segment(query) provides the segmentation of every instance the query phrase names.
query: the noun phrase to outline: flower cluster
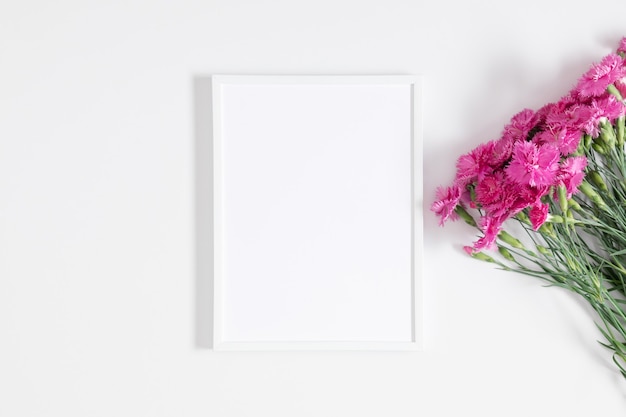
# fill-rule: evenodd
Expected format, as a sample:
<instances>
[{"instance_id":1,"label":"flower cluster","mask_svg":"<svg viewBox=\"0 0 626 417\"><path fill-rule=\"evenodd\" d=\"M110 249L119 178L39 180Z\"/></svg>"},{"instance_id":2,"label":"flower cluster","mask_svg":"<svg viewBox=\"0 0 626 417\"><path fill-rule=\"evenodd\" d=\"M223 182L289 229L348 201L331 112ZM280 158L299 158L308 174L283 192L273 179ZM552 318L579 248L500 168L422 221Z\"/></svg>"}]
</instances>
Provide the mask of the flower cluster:
<instances>
[{"instance_id":1,"label":"flower cluster","mask_svg":"<svg viewBox=\"0 0 626 417\"><path fill-rule=\"evenodd\" d=\"M577 193L586 176L587 160L585 150L591 147L601 153L614 146L617 138L611 126L618 120L623 121L626 109L622 96L626 96L626 38L623 38L616 53L609 54L587 71L569 93L556 102L548 104L536 111L525 109L515 115L504 128L499 138L480 145L457 160L455 180L451 186L438 188L436 200L431 208L440 218L440 226L448 220L455 220L469 208L478 210L480 217L478 222L482 235L467 252L474 253L493 247L505 221L521 213L527 217L536 231L551 217L549 200L568 199Z\"/></svg>"},{"instance_id":2,"label":"flower cluster","mask_svg":"<svg viewBox=\"0 0 626 417\"><path fill-rule=\"evenodd\" d=\"M501 269L520 273L537 278L577 294L594 310L597 326L604 340L601 344L613 352L613 361L626 379L626 108L624 98L626 94L626 38L622 38L616 53L608 55L582 75L573 89L558 101L547 105L536 111L526 109L516 114L504 128L499 139L482 144L457 160L455 180L451 186L439 189L432 209L440 218L440 224L459 217L480 230L480 238L464 250L474 258L498 265ZM523 239L518 239L506 230L504 222L512 218L521 229ZM499 253L491 255L481 250L495 246Z\"/></svg>"}]
</instances>

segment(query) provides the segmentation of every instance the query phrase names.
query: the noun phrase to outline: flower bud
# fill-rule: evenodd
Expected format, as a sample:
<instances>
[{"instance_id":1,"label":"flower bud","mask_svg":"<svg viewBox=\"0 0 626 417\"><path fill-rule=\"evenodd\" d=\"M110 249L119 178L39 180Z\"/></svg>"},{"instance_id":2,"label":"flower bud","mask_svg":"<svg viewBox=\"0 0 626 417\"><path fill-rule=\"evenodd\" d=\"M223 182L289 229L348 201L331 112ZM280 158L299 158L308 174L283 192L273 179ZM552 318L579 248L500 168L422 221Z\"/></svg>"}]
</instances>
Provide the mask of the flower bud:
<instances>
[{"instance_id":1,"label":"flower bud","mask_svg":"<svg viewBox=\"0 0 626 417\"><path fill-rule=\"evenodd\" d=\"M549 218L549 221L545 222L538 230L540 233L554 237L555 236L554 229L552 225L552 223Z\"/></svg>"},{"instance_id":2,"label":"flower bud","mask_svg":"<svg viewBox=\"0 0 626 417\"><path fill-rule=\"evenodd\" d=\"M572 199L571 198L568 202L569 208L578 212L581 212L582 210L581 206L579 204L576 200Z\"/></svg>"},{"instance_id":3,"label":"flower bud","mask_svg":"<svg viewBox=\"0 0 626 417\"><path fill-rule=\"evenodd\" d=\"M515 259L508 249L502 246L499 246L498 244L498 250L501 255L506 259L512 262L515 262Z\"/></svg>"},{"instance_id":4,"label":"flower bud","mask_svg":"<svg viewBox=\"0 0 626 417\"><path fill-rule=\"evenodd\" d=\"M616 145L617 139L615 131L610 123L606 121L600 122L600 137L604 144L606 149L612 149Z\"/></svg>"},{"instance_id":5,"label":"flower bud","mask_svg":"<svg viewBox=\"0 0 626 417\"><path fill-rule=\"evenodd\" d=\"M608 188L602 177L597 171L593 170L587 173L587 177L592 184L596 186L599 190L605 193L608 192Z\"/></svg>"},{"instance_id":6,"label":"flower bud","mask_svg":"<svg viewBox=\"0 0 626 417\"><path fill-rule=\"evenodd\" d=\"M566 187L562 184L560 184L557 188L558 198L560 207L562 212L564 213L567 211L568 207L567 191Z\"/></svg>"},{"instance_id":7,"label":"flower bud","mask_svg":"<svg viewBox=\"0 0 626 417\"><path fill-rule=\"evenodd\" d=\"M552 255L550 251L545 247L541 245L536 245L537 250L542 254L546 256L550 256Z\"/></svg>"},{"instance_id":8,"label":"flower bud","mask_svg":"<svg viewBox=\"0 0 626 417\"><path fill-rule=\"evenodd\" d=\"M607 88L607 92L608 92L616 97L618 101L623 101L623 98L621 94L614 84L609 84L609 86Z\"/></svg>"},{"instance_id":9,"label":"flower bud","mask_svg":"<svg viewBox=\"0 0 626 417\"><path fill-rule=\"evenodd\" d=\"M495 259L494 259L490 256L481 252L475 252L471 254L472 257L476 259L491 263L496 263Z\"/></svg>"},{"instance_id":10,"label":"flower bud","mask_svg":"<svg viewBox=\"0 0 626 417\"><path fill-rule=\"evenodd\" d=\"M525 249L524 246L521 241L514 237L505 231L503 230L499 233L498 237L504 242L515 248L521 249Z\"/></svg>"},{"instance_id":11,"label":"flower bud","mask_svg":"<svg viewBox=\"0 0 626 417\"><path fill-rule=\"evenodd\" d=\"M565 256L565 260L571 272L581 272L581 268L580 267L577 259L572 256Z\"/></svg>"},{"instance_id":12,"label":"flower bud","mask_svg":"<svg viewBox=\"0 0 626 417\"><path fill-rule=\"evenodd\" d=\"M559 215L554 215L550 214L548 217L547 222L553 223L560 224L564 223L565 221L563 217Z\"/></svg>"},{"instance_id":13,"label":"flower bud","mask_svg":"<svg viewBox=\"0 0 626 417\"><path fill-rule=\"evenodd\" d=\"M455 207L455 211L460 218L464 220L467 224L473 227L477 227L477 225L473 217L472 217L460 204Z\"/></svg>"},{"instance_id":14,"label":"flower bud","mask_svg":"<svg viewBox=\"0 0 626 417\"><path fill-rule=\"evenodd\" d=\"M608 207L602 198L593 188L588 182L584 181L579 185L579 190L591 200L595 204L605 211Z\"/></svg>"},{"instance_id":15,"label":"flower bud","mask_svg":"<svg viewBox=\"0 0 626 417\"><path fill-rule=\"evenodd\" d=\"M583 136L583 140L581 141L583 144L585 149L589 149L591 147L592 143L592 137L588 134L584 134Z\"/></svg>"},{"instance_id":16,"label":"flower bud","mask_svg":"<svg viewBox=\"0 0 626 417\"><path fill-rule=\"evenodd\" d=\"M469 187L470 199L471 202L474 203L475 203L477 199L476 200L476 196L475 187L473 186L471 187Z\"/></svg>"},{"instance_id":17,"label":"flower bud","mask_svg":"<svg viewBox=\"0 0 626 417\"><path fill-rule=\"evenodd\" d=\"M607 153L607 152L603 145L598 142L593 142L591 145L592 149L596 152L602 155L606 155Z\"/></svg>"},{"instance_id":18,"label":"flower bud","mask_svg":"<svg viewBox=\"0 0 626 417\"><path fill-rule=\"evenodd\" d=\"M616 119L616 128L617 144L620 149L623 147L626 127L626 117L624 116L620 116L620 117Z\"/></svg>"},{"instance_id":19,"label":"flower bud","mask_svg":"<svg viewBox=\"0 0 626 417\"><path fill-rule=\"evenodd\" d=\"M522 211L515 215L515 217L516 219L526 224L531 225L530 219L529 218L527 214Z\"/></svg>"}]
</instances>

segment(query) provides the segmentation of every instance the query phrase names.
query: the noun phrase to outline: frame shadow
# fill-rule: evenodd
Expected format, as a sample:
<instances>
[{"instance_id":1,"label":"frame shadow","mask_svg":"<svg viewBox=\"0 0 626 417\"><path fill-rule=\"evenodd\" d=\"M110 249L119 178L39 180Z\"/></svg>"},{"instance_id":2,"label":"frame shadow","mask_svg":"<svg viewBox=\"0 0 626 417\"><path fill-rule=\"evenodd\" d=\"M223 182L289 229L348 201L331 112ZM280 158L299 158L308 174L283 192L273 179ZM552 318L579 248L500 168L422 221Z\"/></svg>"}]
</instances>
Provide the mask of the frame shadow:
<instances>
[{"instance_id":1,"label":"frame shadow","mask_svg":"<svg viewBox=\"0 0 626 417\"><path fill-rule=\"evenodd\" d=\"M213 349L213 343L213 232L213 164L212 105L212 80L210 76L195 76L192 81L193 97L193 130L194 140L193 153L194 167L193 171L194 179L194 217L195 225L194 229L195 251L195 297L194 301L195 335L194 346L198 349Z\"/></svg>"}]
</instances>

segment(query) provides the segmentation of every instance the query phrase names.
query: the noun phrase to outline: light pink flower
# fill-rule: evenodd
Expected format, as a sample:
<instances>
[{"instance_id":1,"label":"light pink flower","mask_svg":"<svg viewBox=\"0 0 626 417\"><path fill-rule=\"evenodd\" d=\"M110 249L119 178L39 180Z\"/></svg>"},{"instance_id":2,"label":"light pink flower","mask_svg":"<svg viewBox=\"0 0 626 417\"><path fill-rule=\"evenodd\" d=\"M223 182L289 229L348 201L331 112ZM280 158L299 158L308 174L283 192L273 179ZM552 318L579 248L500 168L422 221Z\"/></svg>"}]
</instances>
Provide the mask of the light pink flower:
<instances>
[{"instance_id":1,"label":"light pink flower","mask_svg":"<svg viewBox=\"0 0 626 417\"><path fill-rule=\"evenodd\" d=\"M572 124L577 124L581 130L593 137L598 136L600 132L599 128L599 124L603 116L603 111L596 106L589 104L591 105L580 105L572 107L571 116Z\"/></svg>"},{"instance_id":2,"label":"light pink flower","mask_svg":"<svg viewBox=\"0 0 626 417\"><path fill-rule=\"evenodd\" d=\"M559 152L556 147L548 145L538 146L531 142L519 142L515 144L512 161L506 169L507 176L517 183L524 185L537 186L552 185L558 169Z\"/></svg>"},{"instance_id":3,"label":"light pink flower","mask_svg":"<svg viewBox=\"0 0 626 417\"><path fill-rule=\"evenodd\" d=\"M606 90L608 86L624 76L623 58L616 54L609 54L603 58L601 62L593 65L591 69L581 77L576 87L576 91L583 97L592 97L602 95Z\"/></svg>"},{"instance_id":4,"label":"light pink flower","mask_svg":"<svg viewBox=\"0 0 626 417\"><path fill-rule=\"evenodd\" d=\"M564 127L571 131L581 130L589 118L595 111L589 108L588 103L582 102L579 98L575 98L571 92L570 94L562 98L552 109L546 118L546 124L552 128L560 127Z\"/></svg>"},{"instance_id":5,"label":"light pink flower","mask_svg":"<svg viewBox=\"0 0 626 417\"><path fill-rule=\"evenodd\" d=\"M440 217L439 225L443 226L445 222L449 219L453 221L458 219L458 215L454 210L459 203L461 196L461 189L456 185L444 188L439 186L436 191L436 201L431 205L431 209L436 215Z\"/></svg>"},{"instance_id":6,"label":"light pink flower","mask_svg":"<svg viewBox=\"0 0 626 417\"><path fill-rule=\"evenodd\" d=\"M529 217L533 228L536 232L547 219L549 206L543 203L539 203L532 206L529 212Z\"/></svg>"},{"instance_id":7,"label":"light pink flower","mask_svg":"<svg viewBox=\"0 0 626 417\"><path fill-rule=\"evenodd\" d=\"M537 123L536 113L530 109L524 109L512 117L509 123L504 128L502 135L503 138L506 138L514 142L526 140L529 133L535 126Z\"/></svg>"},{"instance_id":8,"label":"light pink flower","mask_svg":"<svg viewBox=\"0 0 626 417\"><path fill-rule=\"evenodd\" d=\"M539 133L533 138L533 142L539 145L543 145L548 144L557 147L560 153L567 156L577 150L582 134L579 130L571 130L566 127L556 125L553 127L549 127L545 130Z\"/></svg>"},{"instance_id":9,"label":"light pink flower","mask_svg":"<svg viewBox=\"0 0 626 417\"><path fill-rule=\"evenodd\" d=\"M583 156L578 156L565 159L561 164L557 178L558 183L562 184L565 186L567 193L567 198L571 198L573 194L577 193L579 187L583 180L585 175L584 171L587 165L587 159Z\"/></svg>"},{"instance_id":10,"label":"light pink flower","mask_svg":"<svg viewBox=\"0 0 626 417\"><path fill-rule=\"evenodd\" d=\"M479 180L489 173L493 171L490 161L492 155L492 151L494 146L494 142L488 142L478 146L478 147L466 154L461 156L458 160L456 166L457 167L456 182L462 187L478 179Z\"/></svg>"},{"instance_id":11,"label":"light pink flower","mask_svg":"<svg viewBox=\"0 0 626 417\"><path fill-rule=\"evenodd\" d=\"M603 96L590 100L583 104L571 107L571 125L577 125L583 131L593 137L599 136L600 131L599 126L602 121L608 120L612 122L618 117L624 115L626 109L623 104L616 99L613 95L605 94Z\"/></svg>"},{"instance_id":12,"label":"light pink flower","mask_svg":"<svg viewBox=\"0 0 626 417\"><path fill-rule=\"evenodd\" d=\"M598 99L592 101L592 107L596 108L601 115L606 118L611 122L624 114L626 110L624 104L616 99L614 95L610 94L606 94Z\"/></svg>"},{"instance_id":13,"label":"light pink flower","mask_svg":"<svg viewBox=\"0 0 626 417\"><path fill-rule=\"evenodd\" d=\"M513 149L514 141L511 136L504 136L498 140L494 142L491 156L489 161L490 165L494 167L494 169L500 169L511 157Z\"/></svg>"},{"instance_id":14,"label":"light pink flower","mask_svg":"<svg viewBox=\"0 0 626 417\"><path fill-rule=\"evenodd\" d=\"M562 102L559 102L552 107L550 112L546 116L546 124L552 127L556 126L560 127L563 126L567 126L571 123L572 115L572 108L571 104L566 104Z\"/></svg>"}]
</instances>

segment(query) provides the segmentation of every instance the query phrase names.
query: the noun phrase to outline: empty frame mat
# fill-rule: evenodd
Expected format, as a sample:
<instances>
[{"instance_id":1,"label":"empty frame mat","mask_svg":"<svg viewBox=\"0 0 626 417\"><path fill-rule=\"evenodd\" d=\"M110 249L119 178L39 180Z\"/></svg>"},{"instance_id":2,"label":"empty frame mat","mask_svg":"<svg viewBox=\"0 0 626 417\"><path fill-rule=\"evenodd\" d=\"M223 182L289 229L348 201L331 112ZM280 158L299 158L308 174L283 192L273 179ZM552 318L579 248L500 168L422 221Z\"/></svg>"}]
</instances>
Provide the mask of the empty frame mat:
<instances>
[{"instance_id":1,"label":"empty frame mat","mask_svg":"<svg viewBox=\"0 0 626 417\"><path fill-rule=\"evenodd\" d=\"M363 349L398 350L418 348L420 336L419 277L422 229L421 222L421 143L418 139L418 78L413 76L224 76L213 76L214 316L214 348L219 350L278 349Z\"/></svg>"}]
</instances>

